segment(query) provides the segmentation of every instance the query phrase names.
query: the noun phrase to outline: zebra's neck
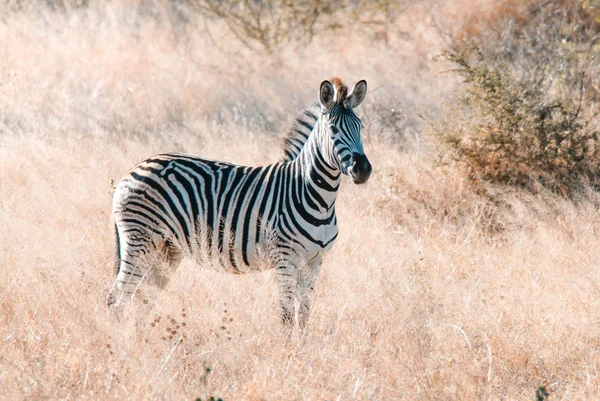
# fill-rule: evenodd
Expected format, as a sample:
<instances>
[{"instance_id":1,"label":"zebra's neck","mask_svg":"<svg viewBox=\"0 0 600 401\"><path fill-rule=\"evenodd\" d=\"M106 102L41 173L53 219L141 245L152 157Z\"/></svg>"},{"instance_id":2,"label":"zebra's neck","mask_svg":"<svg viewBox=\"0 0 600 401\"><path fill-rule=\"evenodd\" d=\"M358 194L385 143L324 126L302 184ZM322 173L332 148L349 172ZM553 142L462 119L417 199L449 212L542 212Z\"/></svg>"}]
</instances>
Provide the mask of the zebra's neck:
<instances>
[{"instance_id":1,"label":"zebra's neck","mask_svg":"<svg viewBox=\"0 0 600 401\"><path fill-rule=\"evenodd\" d=\"M292 163L296 164L299 175L303 178L302 181L306 190L305 194L313 199L315 204L322 213L328 213L334 206L341 179L340 170L338 164L333 161L333 144L330 138L326 138L322 135L321 126L322 117L317 120L314 126L312 132L296 158Z\"/></svg>"}]
</instances>

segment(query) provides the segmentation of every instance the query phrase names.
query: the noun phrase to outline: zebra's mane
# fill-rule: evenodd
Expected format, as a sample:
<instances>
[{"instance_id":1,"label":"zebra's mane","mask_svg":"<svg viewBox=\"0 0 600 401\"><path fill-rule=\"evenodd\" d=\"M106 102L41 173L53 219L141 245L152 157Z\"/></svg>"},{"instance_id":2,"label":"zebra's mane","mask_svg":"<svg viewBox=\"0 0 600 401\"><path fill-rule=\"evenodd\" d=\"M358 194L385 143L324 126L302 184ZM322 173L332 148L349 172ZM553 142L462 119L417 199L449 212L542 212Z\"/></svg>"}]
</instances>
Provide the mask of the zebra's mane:
<instances>
[{"instance_id":1,"label":"zebra's mane","mask_svg":"<svg viewBox=\"0 0 600 401\"><path fill-rule=\"evenodd\" d=\"M322 113L322 106L318 100L298 114L287 132L283 138L283 150L284 152L283 161L290 161L296 158L299 154L302 148L307 141L319 117ZM335 77L330 80L335 89L335 96L334 100L336 104L341 103L347 98L348 88L339 77Z\"/></svg>"}]
</instances>

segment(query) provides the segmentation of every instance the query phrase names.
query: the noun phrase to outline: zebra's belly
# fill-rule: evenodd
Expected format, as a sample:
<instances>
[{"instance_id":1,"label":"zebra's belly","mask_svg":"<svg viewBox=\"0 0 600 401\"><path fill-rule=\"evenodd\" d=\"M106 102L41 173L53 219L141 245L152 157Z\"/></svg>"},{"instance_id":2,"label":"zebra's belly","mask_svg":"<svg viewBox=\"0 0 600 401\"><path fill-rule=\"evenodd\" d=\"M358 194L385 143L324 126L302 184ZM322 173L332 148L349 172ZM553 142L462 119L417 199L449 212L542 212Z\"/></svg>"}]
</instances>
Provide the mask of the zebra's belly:
<instances>
[{"instance_id":1,"label":"zebra's belly","mask_svg":"<svg viewBox=\"0 0 600 401\"><path fill-rule=\"evenodd\" d=\"M273 268L282 258L294 264L310 263L316 259L321 257L332 248L338 233L336 223L325 227L315 227L306 231L304 236L294 232L293 241L278 242L273 238L261 237L258 242L251 240L244 244L239 236L222 247L218 246L213 246L209 249L204 249L197 261L204 264L208 261L215 269L239 274L259 271ZM281 239L286 237L276 232L273 236Z\"/></svg>"},{"instance_id":2,"label":"zebra's belly","mask_svg":"<svg viewBox=\"0 0 600 401\"><path fill-rule=\"evenodd\" d=\"M204 246L200 246L193 250L191 255L194 260L199 264L206 267L210 267L218 271L224 271L238 274L254 272L264 270L273 267L270 258L270 251L263 245L256 244L253 240L248 242L244 245L239 241L222 244L218 244L215 237L212 246L204 244Z\"/></svg>"}]
</instances>

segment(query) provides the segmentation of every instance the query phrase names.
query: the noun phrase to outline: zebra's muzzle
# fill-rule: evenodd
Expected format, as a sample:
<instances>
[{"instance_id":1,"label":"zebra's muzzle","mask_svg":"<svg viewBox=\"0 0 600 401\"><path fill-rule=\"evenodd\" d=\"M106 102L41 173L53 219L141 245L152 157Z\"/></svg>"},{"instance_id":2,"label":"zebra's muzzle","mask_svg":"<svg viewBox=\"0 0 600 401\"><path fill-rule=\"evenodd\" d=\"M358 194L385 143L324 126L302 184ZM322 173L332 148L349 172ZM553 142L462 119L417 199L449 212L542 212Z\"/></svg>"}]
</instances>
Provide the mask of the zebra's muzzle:
<instances>
[{"instance_id":1,"label":"zebra's muzzle","mask_svg":"<svg viewBox=\"0 0 600 401\"><path fill-rule=\"evenodd\" d=\"M362 184L368 181L372 171L371 165L366 156L367 155L362 154L354 153L352 163L349 169L349 174L355 184Z\"/></svg>"}]
</instances>

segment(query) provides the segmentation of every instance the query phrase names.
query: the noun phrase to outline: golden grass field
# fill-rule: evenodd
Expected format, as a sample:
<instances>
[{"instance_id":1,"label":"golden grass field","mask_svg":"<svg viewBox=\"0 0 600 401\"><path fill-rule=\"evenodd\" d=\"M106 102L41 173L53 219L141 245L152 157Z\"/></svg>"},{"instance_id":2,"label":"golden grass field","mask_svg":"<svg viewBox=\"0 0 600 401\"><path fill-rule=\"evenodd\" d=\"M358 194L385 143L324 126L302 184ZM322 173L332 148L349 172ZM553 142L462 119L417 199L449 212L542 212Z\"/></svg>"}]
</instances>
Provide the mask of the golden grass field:
<instances>
[{"instance_id":1,"label":"golden grass field","mask_svg":"<svg viewBox=\"0 0 600 401\"><path fill-rule=\"evenodd\" d=\"M600 400L600 196L589 192L576 203L549 194L525 195L511 190L489 189L509 207L498 209L478 197L456 171L435 166L435 147L426 135L427 119L438 115L452 98L457 81L434 56L444 45L430 24L428 7L409 9L397 23L408 35L392 36L387 46L357 26L345 32L319 35L308 47L288 46L276 55L258 54L245 49L219 24L180 26L167 12L150 18L128 3L111 2L64 14L43 10L7 11L0 20L0 399L131 400L262 400L534 400L537 387L546 385L552 400ZM340 75L350 86L363 77L370 84L366 104L356 111L365 124L364 143L375 172L367 185L358 187L345 178L338 198L339 238L325 261L317 289L318 296L306 333L289 335L280 324L276 286L271 272L237 277L184 262L148 318L129 307L120 322L108 313L104 300L114 279L110 217L112 184L137 162L157 152L181 151L254 166L274 162L282 155L278 139L297 112L316 98L321 80ZM439 20L457 11L439 6L434 11ZM392 125L381 116L398 119Z\"/></svg>"}]
</instances>

